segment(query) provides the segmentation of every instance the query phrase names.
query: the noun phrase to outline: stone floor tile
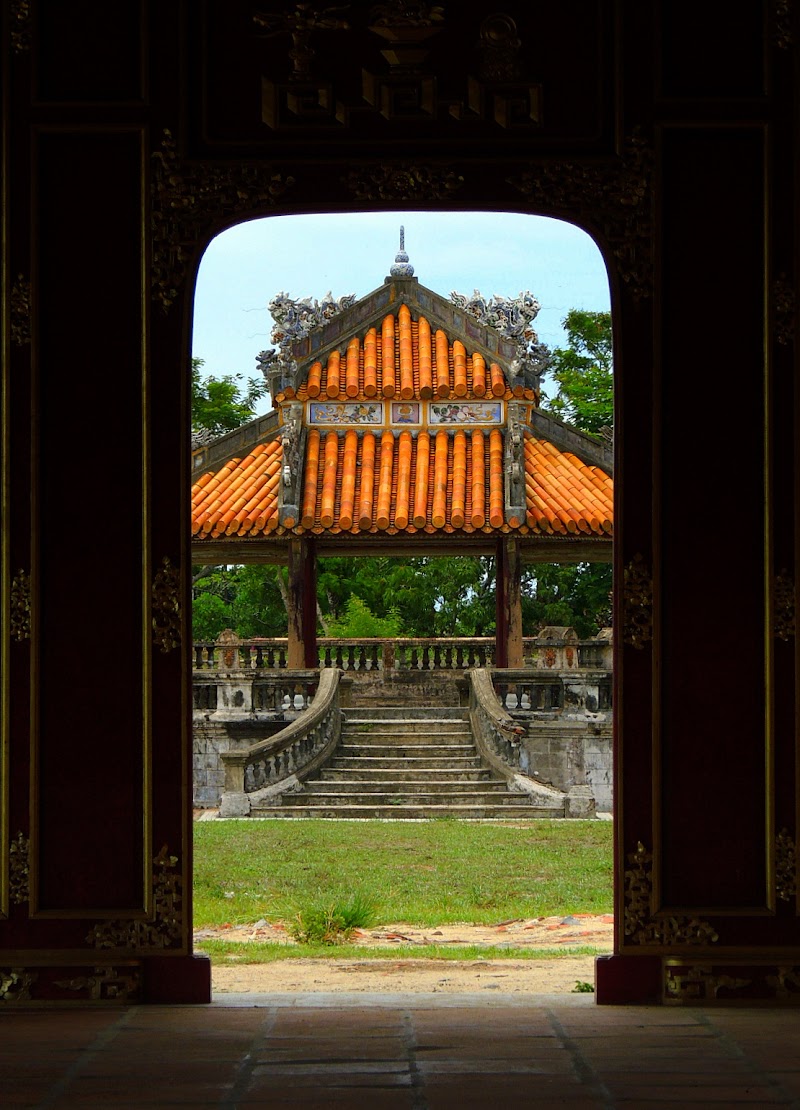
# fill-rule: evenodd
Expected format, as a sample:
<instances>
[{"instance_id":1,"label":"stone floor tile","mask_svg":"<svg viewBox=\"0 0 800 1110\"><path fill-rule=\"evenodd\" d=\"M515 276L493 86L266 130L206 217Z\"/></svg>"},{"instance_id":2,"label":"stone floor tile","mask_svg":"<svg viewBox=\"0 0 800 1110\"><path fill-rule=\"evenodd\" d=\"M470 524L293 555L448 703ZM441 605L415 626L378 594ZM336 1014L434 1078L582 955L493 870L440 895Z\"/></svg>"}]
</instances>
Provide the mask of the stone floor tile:
<instances>
[{"instance_id":1,"label":"stone floor tile","mask_svg":"<svg viewBox=\"0 0 800 1110\"><path fill-rule=\"evenodd\" d=\"M557 1058L565 1054L564 1044L559 1041L520 1037L512 1035L502 1039L460 1036L449 1031L441 1031L439 1036L428 1040L418 1036L416 1040L417 1051L429 1054L441 1052L476 1054L482 1057L512 1058L517 1056L534 1057L539 1056Z\"/></svg>"},{"instance_id":2,"label":"stone floor tile","mask_svg":"<svg viewBox=\"0 0 800 1110\"><path fill-rule=\"evenodd\" d=\"M53 1087L53 1079L43 1076L39 1078L32 1076L19 1079L2 1071L2 1086L0 1090L0 1104L5 1110L9 1107L28 1107L38 1105Z\"/></svg>"},{"instance_id":3,"label":"stone floor tile","mask_svg":"<svg viewBox=\"0 0 800 1110\"><path fill-rule=\"evenodd\" d=\"M778 1069L765 1069L764 1074L776 1087L782 1090L792 1097L800 1101L800 1072L795 1070L789 1071L782 1071Z\"/></svg>"},{"instance_id":4,"label":"stone floor tile","mask_svg":"<svg viewBox=\"0 0 800 1110\"><path fill-rule=\"evenodd\" d=\"M651 1058L641 1058L632 1054L627 1056L617 1055L605 1061L598 1059L586 1061L602 1076L608 1071L642 1075L670 1070L676 1075L693 1076L700 1074L723 1076L737 1072L750 1075L752 1070L745 1061L721 1057L688 1059L680 1056Z\"/></svg>"},{"instance_id":5,"label":"stone floor tile","mask_svg":"<svg viewBox=\"0 0 800 1110\"><path fill-rule=\"evenodd\" d=\"M574 1075L574 1067L570 1061L566 1066L559 1067L523 1059L510 1060L454 1058L444 1058L430 1062L417 1060L416 1065L418 1073L427 1079L445 1075L457 1074L492 1075L526 1075L550 1079L571 1079Z\"/></svg>"},{"instance_id":6,"label":"stone floor tile","mask_svg":"<svg viewBox=\"0 0 800 1110\"><path fill-rule=\"evenodd\" d=\"M471 1075L452 1075L424 1083L423 1094L428 1110L485 1110L489 1107L518 1108L534 1107L538 1110L547 1106L566 1107L570 1110L592 1109L606 1105L601 1096L588 1091L577 1082L542 1085L528 1076L490 1077L478 1077Z\"/></svg>"},{"instance_id":7,"label":"stone floor tile","mask_svg":"<svg viewBox=\"0 0 800 1110\"><path fill-rule=\"evenodd\" d=\"M732 1085L723 1083L702 1087L702 1097L707 1103L725 1106L738 1103L746 1103L758 1105L786 1105L786 1099L779 1091L767 1084L755 1080L748 1084ZM609 1085L610 1094L617 1100L623 1100L684 1103L698 1097L698 1086L691 1082L680 1085L660 1086L651 1082L648 1077L647 1082L641 1081Z\"/></svg>"},{"instance_id":8,"label":"stone floor tile","mask_svg":"<svg viewBox=\"0 0 800 1110\"><path fill-rule=\"evenodd\" d=\"M409 1089L388 1089L381 1087L359 1088L356 1092L350 1087L327 1086L323 1089L311 1090L289 1084L272 1083L268 1086L256 1088L245 1092L237 1101L236 1106L253 1110L283 1110L283 1108L300 1107L304 1110L357 1110L361 1107L367 1107L371 1110L416 1110L415 1093Z\"/></svg>"},{"instance_id":9,"label":"stone floor tile","mask_svg":"<svg viewBox=\"0 0 800 1110\"><path fill-rule=\"evenodd\" d=\"M365 1061L404 1058L406 1050L401 1038L368 1040L359 1038L355 1041L345 1038L335 1040L314 1038L310 1040L288 1041L271 1041L261 1046L256 1046L251 1049L251 1055L260 1064L271 1064L284 1061L312 1059L322 1062L340 1059L350 1059L356 1061Z\"/></svg>"}]
</instances>

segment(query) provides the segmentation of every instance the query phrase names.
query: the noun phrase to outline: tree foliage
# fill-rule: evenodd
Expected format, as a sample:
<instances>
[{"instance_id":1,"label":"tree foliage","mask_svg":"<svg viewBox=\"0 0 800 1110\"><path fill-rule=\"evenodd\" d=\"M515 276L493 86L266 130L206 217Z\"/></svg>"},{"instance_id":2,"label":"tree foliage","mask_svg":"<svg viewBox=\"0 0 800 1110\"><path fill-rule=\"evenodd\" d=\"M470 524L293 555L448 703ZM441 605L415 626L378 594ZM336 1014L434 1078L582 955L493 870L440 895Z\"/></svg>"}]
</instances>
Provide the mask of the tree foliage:
<instances>
[{"instance_id":1,"label":"tree foliage","mask_svg":"<svg viewBox=\"0 0 800 1110\"><path fill-rule=\"evenodd\" d=\"M344 614L329 623L329 634L334 637L363 640L362 639L380 637L391 638L401 634L402 621L396 609L392 609L386 616L376 616L362 599L353 593L347 601Z\"/></svg>"},{"instance_id":2,"label":"tree foliage","mask_svg":"<svg viewBox=\"0 0 800 1110\"><path fill-rule=\"evenodd\" d=\"M494 629L494 566L492 560L464 557L407 559L374 556L361 558L344 557L321 560L318 569L318 598L322 614L334 623L342 618L352 597L357 597L375 617L385 618L395 613L401 622L396 634L411 636L470 636L491 634Z\"/></svg>"},{"instance_id":3,"label":"tree foliage","mask_svg":"<svg viewBox=\"0 0 800 1110\"><path fill-rule=\"evenodd\" d=\"M580 638L589 638L611 623L611 606L612 568L610 564L535 564L525 569L522 587L523 597L523 627L526 635L534 634L541 627L549 625L574 627Z\"/></svg>"},{"instance_id":4,"label":"tree foliage","mask_svg":"<svg viewBox=\"0 0 800 1110\"><path fill-rule=\"evenodd\" d=\"M193 589L193 636L195 640L214 640L224 628L233 628L242 638L286 636L287 618L278 576L286 573L283 568L267 565L219 566L197 575Z\"/></svg>"},{"instance_id":5,"label":"tree foliage","mask_svg":"<svg viewBox=\"0 0 800 1110\"><path fill-rule=\"evenodd\" d=\"M192 432L206 431L216 436L235 429L253 418L257 402L268 392L266 382L251 378L245 380L243 374L230 374L219 377L212 375L202 376L203 359L193 357L191 379L192 401Z\"/></svg>"},{"instance_id":6,"label":"tree foliage","mask_svg":"<svg viewBox=\"0 0 800 1110\"><path fill-rule=\"evenodd\" d=\"M549 410L576 427L592 434L598 434L604 427L613 428L613 359L611 317L610 313L571 309L562 323L567 332L568 344L567 348L556 348L552 353L549 372L557 387L557 392L546 405Z\"/></svg>"}]
</instances>

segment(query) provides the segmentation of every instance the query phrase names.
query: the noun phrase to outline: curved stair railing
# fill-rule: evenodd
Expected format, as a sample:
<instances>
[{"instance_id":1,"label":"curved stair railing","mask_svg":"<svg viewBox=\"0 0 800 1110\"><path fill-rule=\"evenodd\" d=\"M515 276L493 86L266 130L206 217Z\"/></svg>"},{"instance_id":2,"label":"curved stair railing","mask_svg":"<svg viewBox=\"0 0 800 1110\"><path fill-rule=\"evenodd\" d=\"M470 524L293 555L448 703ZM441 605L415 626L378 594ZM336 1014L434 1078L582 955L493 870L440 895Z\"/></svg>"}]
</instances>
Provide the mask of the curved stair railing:
<instances>
[{"instance_id":1,"label":"curved stair railing","mask_svg":"<svg viewBox=\"0 0 800 1110\"><path fill-rule=\"evenodd\" d=\"M282 794L301 790L303 781L327 761L339 742L342 724L341 699L342 673L336 668L326 668L320 672L317 691L312 703L297 718L278 733L243 750L220 753L225 769L225 784L220 807L220 817L249 817L252 807L259 806L280 805Z\"/></svg>"},{"instance_id":2,"label":"curved stair railing","mask_svg":"<svg viewBox=\"0 0 800 1110\"><path fill-rule=\"evenodd\" d=\"M561 809L567 816L568 794L540 781L523 772L520 761L521 739L525 731L502 706L495 691L491 672L487 669L474 669L469 672L470 686L469 710L472 733L481 758L498 774L504 778L510 791L527 795L531 804L535 806Z\"/></svg>"}]
</instances>

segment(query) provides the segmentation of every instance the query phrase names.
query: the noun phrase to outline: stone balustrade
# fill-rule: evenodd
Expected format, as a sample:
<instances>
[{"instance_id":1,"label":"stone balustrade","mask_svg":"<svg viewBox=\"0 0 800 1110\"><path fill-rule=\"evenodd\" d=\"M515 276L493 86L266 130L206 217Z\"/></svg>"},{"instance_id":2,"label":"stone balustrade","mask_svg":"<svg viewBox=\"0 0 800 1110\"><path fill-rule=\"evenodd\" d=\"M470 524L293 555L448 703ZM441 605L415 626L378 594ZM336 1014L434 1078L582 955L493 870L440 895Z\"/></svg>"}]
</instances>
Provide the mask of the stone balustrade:
<instances>
[{"instance_id":1,"label":"stone balustrade","mask_svg":"<svg viewBox=\"0 0 800 1110\"><path fill-rule=\"evenodd\" d=\"M596 808L592 788L584 783L569 784L568 789L559 789L550 782L542 781L531 773L528 749L525 743L527 729L506 710L496 692L497 673L486 669L476 669L470 672L470 719L473 738L483 761L505 779L511 791L527 795L532 805L554 809L561 808L565 817L594 817Z\"/></svg>"},{"instance_id":2,"label":"stone balustrade","mask_svg":"<svg viewBox=\"0 0 800 1110\"><path fill-rule=\"evenodd\" d=\"M317 642L319 668L335 667L353 674L395 670L428 671L439 670L464 671L476 667L491 667L495 662L495 637L404 637L363 639L320 637ZM264 638L240 639L228 629L215 641L195 642L194 647L194 672L261 672L287 669L288 638ZM590 668L611 670L611 644L607 633L590 640L578 640L572 629L548 628L535 637L524 637L523 647L526 664L536 670L557 672Z\"/></svg>"},{"instance_id":3,"label":"stone balustrade","mask_svg":"<svg viewBox=\"0 0 800 1110\"><path fill-rule=\"evenodd\" d=\"M589 641L578 641L571 629L548 629L524 640L526 667L511 670L493 668L494 638L391 638L373 639L319 638L319 670L289 670L286 666L286 638L243 640L228 631L215 642L196 643L193 679L194 733L194 804L218 806L225 773L223 761L227 751L238 755L256 741L271 740L306 709L315 707L320 675L341 670L340 703L361 705L468 705L471 675L477 669L491 672L495 702L527 730L520 757L530 771L561 788L588 782L594 787L600 809L611 809L611 645L608 633Z\"/></svg>"},{"instance_id":4,"label":"stone balustrade","mask_svg":"<svg viewBox=\"0 0 800 1110\"><path fill-rule=\"evenodd\" d=\"M610 713L612 704L612 676L609 671L579 668L561 672L539 671L527 668L515 669L493 669L494 689L499 700L506 710L563 716Z\"/></svg>"},{"instance_id":5,"label":"stone balustrade","mask_svg":"<svg viewBox=\"0 0 800 1110\"><path fill-rule=\"evenodd\" d=\"M263 805L278 804L283 793L300 789L301 782L328 759L339 741L341 730L341 672L333 667L314 674L316 695L306 711L273 736L258 742L243 750L222 752L221 757L225 772L225 784L221 802L220 815L224 817L248 816L253 804Z\"/></svg>"}]
</instances>

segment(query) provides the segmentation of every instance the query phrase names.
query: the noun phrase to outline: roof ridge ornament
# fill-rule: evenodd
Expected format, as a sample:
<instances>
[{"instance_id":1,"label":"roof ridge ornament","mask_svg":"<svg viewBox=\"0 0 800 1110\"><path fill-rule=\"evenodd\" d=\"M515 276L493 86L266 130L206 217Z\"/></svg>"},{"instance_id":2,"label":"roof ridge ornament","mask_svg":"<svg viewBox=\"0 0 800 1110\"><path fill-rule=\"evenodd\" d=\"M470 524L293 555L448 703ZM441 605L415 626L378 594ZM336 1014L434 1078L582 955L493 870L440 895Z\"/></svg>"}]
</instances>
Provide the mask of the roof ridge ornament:
<instances>
[{"instance_id":1,"label":"roof ridge ornament","mask_svg":"<svg viewBox=\"0 0 800 1110\"><path fill-rule=\"evenodd\" d=\"M400 225L400 246L394 262L390 268L390 275L393 277L412 277L414 274L414 266L410 264L408 255L405 250L404 235L404 226Z\"/></svg>"},{"instance_id":2,"label":"roof ridge ornament","mask_svg":"<svg viewBox=\"0 0 800 1110\"><path fill-rule=\"evenodd\" d=\"M281 290L267 305L274 322L270 339L278 347L260 351L255 360L267 381L272 399L288 385L296 386L295 379L298 367L291 350L293 343L306 337L314 329L322 326L356 302L356 294L349 294L335 299L329 290L320 301L311 297L293 298Z\"/></svg>"},{"instance_id":3,"label":"roof ridge ornament","mask_svg":"<svg viewBox=\"0 0 800 1110\"><path fill-rule=\"evenodd\" d=\"M515 297L506 297L496 294L487 299L476 288L471 298L452 290L450 297L452 303L475 318L480 324L497 332L517 345L516 355L509 367L513 382L518 380L538 393L542 377L546 371L551 358L549 349L546 344L539 342L538 334L530 324L540 310L540 303L529 290L522 291Z\"/></svg>"}]
</instances>

